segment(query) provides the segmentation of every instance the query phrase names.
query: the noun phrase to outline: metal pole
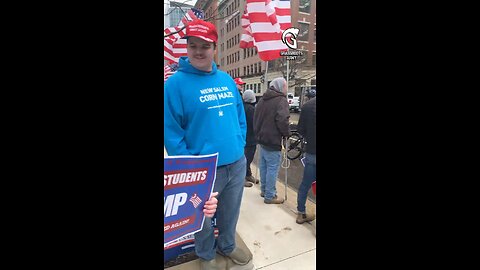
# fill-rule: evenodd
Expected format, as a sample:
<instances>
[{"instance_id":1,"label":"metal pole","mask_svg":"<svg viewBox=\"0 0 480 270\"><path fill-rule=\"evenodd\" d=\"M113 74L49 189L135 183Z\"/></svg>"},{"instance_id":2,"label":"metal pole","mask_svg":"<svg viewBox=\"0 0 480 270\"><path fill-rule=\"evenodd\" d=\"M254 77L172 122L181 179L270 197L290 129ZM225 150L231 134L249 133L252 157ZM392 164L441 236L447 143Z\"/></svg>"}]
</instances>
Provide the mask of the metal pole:
<instances>
[{"instance_id":1,"label":"metal pole","mask_svg":"<svg viewBox=\"0 0 480 270\"><path fill-rule=\"evenodd\" d=\"M289 93L289 61L287 57L287 76L286 80L287 86L287 93Z\"/></svg>"},{"instance_id":2,"label":"metal pole","mask_svg":"<svg viewBox=\"0 0 480 270\"><path fill-rule=\"evenodd\" d=\"M265 61L265 74L264 78L265 88L265 92L267 91L268 87L268 81L267 77L268 69L268 61Z\"/></svg>"},{"instance_id":3,"label":"metal pole","mask_svg":"<svg viewBox=\"0 0 480 270\"><path fill-rule=\"evenodd\" d=\"M285 201L287 201L287 194L288 190L287 188L288 170L289 164L288 159L287 162L288 166L285 166ZM285 160L286 158L287 160L288 143L288 139L289 138L285 137Z\"/></svg>"}]
</instances>

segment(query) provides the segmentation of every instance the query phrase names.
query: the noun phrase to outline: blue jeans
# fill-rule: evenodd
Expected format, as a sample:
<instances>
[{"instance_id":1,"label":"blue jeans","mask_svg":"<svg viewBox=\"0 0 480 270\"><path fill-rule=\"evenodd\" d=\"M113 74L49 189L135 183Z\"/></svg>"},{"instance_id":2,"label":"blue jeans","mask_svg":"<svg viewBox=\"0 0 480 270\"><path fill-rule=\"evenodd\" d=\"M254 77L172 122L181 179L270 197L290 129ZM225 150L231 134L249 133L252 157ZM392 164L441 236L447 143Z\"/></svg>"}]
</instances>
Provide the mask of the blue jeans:
<instances>
[{"instance_id":1,"label":"blue jeans","mask_svg":"<svg viewBox=\"0 0 480 270\"><path fill-rule=\"evenodd\" d=\"M306 203L308 192L312 185L312 184L316 179L316 155L306 153L305 160L304 159L305 165L303 179L300 185L297 196L297 207L298 213L306 214Z\"/></svg>"},{"instance_id":2,"label":"blue jeans","mask_svg":"<svg viewBox=\"0 0 480 270\"><path fill-rule=\"evenodd\" d=\"M264 200L272 200L276 195L276 182L280 166L281 156L281 151L271 151L267 150L262 146L260 144L260 161L259 168L260 172L261 192L264 193Z\"/></svg>"},{"instance_id":3,"label":"blue jeans","mask_svg":"<svg viewBox=\"0 0 480 270\"><path fill-rule=\"evenodd\" d=\"M236 245L235 241L236 227L239 216L246 174L246 159L243 155L239 160L231 164L217 167L215 184L214 185L214 192L220 192L217 197L218 201L216 213L216 221L219 233L216 243L215 242L214 232L211 219L206 217L203 226L202 230L198 232L194 235L195 239L195 250L197 256L205 260L211 260L215 258L216 248L222 253L228 255L233 251Z\"/></svg>"}]
</instances>

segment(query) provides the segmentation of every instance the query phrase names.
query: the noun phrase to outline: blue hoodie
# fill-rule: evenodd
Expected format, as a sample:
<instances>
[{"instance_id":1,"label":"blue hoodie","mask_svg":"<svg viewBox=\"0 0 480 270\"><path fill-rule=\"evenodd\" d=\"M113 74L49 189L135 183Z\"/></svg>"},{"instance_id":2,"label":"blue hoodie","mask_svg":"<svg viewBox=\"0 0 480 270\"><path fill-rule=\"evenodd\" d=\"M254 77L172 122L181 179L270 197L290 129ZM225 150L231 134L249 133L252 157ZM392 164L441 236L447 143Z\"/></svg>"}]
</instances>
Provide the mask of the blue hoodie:
<instances>
[{"instance_id":1,"label":"blue hoodie","mask_svg":"<svg viewBox=\"0 0 480 270\"><path fill-rule=\"evenodd\" d=\"M167 80L164 86L164 145L169 155L199 155L219 153L217 166L230 164L240 159L244 154L244 148L246 140L246 121L242 99L232 78L226 73L217 69L216 64L212 63L212 72L199 71L191 65L187 57L180 57L178 71Z\"/></svg>"}]
</instances>

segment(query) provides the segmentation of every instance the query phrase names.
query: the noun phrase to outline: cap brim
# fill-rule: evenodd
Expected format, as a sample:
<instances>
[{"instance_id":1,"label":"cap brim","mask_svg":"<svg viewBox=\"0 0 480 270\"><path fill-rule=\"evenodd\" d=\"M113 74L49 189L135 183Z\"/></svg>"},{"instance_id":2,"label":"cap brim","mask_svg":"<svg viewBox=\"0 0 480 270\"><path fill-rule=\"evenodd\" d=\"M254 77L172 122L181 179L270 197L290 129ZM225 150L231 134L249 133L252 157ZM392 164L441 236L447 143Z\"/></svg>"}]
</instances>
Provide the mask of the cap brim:
<instances>
[{"instance_id":1,"label":"cap brim","mask_svg":"<svg viewBox=\"0 0 480 270\"><path fill-rule=\"evenodd\" d=\"M214 40L201 36L191 35L189 36L184 36L183 39L186 39L190 37L196 37L204 40L208 42L213 42L211 43L215 42Z\"/></svg>"}]
</instances>

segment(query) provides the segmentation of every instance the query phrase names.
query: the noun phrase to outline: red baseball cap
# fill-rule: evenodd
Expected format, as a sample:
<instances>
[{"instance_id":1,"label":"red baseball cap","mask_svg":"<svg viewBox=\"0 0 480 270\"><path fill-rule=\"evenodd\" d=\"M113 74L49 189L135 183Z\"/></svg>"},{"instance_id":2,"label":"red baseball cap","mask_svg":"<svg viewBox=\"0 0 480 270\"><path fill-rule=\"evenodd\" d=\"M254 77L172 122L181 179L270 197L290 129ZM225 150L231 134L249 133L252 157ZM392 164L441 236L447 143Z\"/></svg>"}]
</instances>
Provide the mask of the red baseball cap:
<instances>
[{"instance_id":1,"label":"red baseball cap","mask_svg":"<svg viewBox=\"0 0 480 270\"><path fill-rule=\"evenodd\" d=\"M186 28L186 34L183 38L193 37L197 37L202 39L208 42L212 42L216 43L218 39L218 36L216 28L214 24L198 19L189 23Z\"/></svg>"},{"instance_id":2,"label":"red baseball cap","mask_svg":"<svg viewBox=\"0 0 480 270\"><path fill-rule=\"evenodd\" d=\"M234 80L236 84L240 85L247 84L240 78L235 78Z\"/></svg>"}]
</instances>

